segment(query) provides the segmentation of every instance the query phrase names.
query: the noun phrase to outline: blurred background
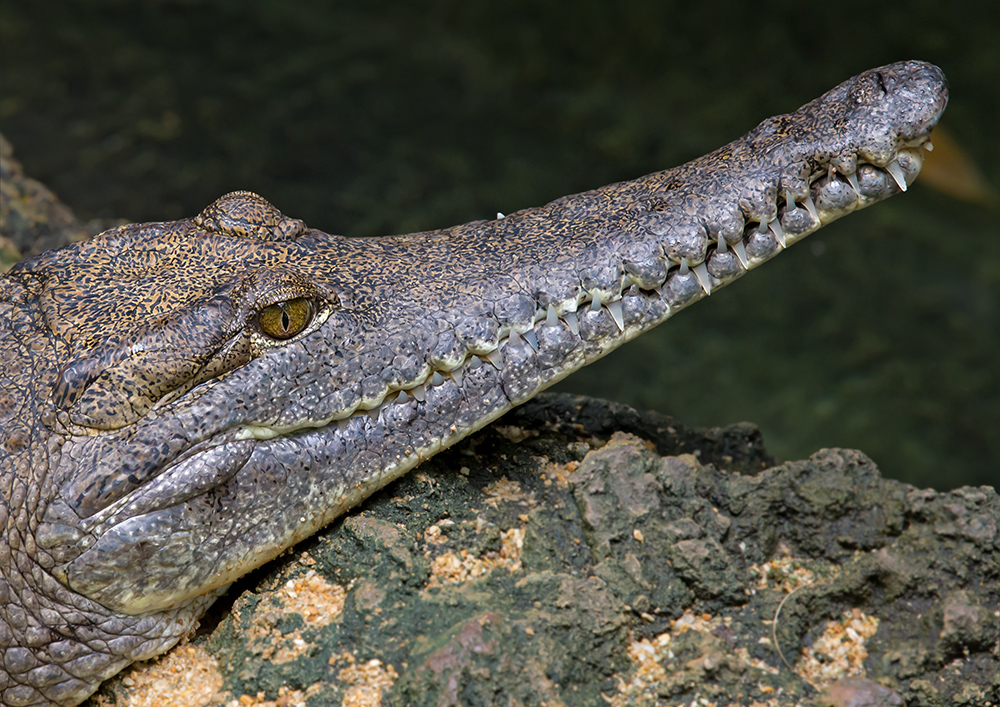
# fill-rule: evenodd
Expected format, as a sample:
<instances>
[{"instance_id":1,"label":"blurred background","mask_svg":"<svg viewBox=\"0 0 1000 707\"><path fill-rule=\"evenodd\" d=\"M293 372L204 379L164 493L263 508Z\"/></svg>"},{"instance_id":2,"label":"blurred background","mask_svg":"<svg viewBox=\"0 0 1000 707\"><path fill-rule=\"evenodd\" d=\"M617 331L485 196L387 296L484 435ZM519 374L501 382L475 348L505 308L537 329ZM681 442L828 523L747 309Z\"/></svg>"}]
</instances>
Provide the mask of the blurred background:
<instances>
[{"instance_id":1,"label":"blurred background","mask_svg":"<svg viewBox=\"0 0 1000 707\"><path fill-rule=\"evenodd\" d=\"M565 382L561 387L668 413L686 424L712 426L747 420L761 425L768 449L780 458L799 459L824 446L861 448L890 476L941 490L965 484L1000 484L1000 231L995 189L1000 183L1000 23L994 3L838 1L808 11L803 3L547 2L537 0L400 2L220 0L37 2L0 1L0 126L28 174L46 183L93 229L111 219L165 220L191 216L227 190L252 189L311 226L346 235L384 234L436 228L544 203L556 197L673 166L731 141L770 115L790 111L863 69L914 57L940 64L950 78L952 97L933 156L940 161L908 193L830 226L752 274Z\"/></svg>"}]
</instances>

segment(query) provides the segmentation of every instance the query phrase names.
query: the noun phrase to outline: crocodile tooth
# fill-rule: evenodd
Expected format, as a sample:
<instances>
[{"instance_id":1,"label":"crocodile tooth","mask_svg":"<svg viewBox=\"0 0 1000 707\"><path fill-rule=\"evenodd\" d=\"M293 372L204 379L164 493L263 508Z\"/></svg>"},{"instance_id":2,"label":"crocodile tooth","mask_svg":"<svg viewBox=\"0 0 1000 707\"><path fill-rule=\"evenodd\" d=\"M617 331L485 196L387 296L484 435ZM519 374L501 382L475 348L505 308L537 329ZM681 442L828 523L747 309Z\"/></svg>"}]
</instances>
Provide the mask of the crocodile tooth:
<instances>
[{"instance_id":1,"label":"crocodile tooth","mask_svg":"<svg viewBox=\"0 0 1000 707\"><path fill-rule=\"evenodd\" d=\"M555 308L553 304L550 303L547 308L546 318L545 322L547 326L552 326L556 324L558 320L558 315Z\"/></svg>"},{"instance_id":2,"label":"crocodile tooth","mask_svg":"<svg viewBox=\"0 0 1000 707\"><path fill-rule=\"evenodd\" d=\"M431 382L431 386L438 386L444 383L444 379L440 372L434 371L432 375Z\"/></svg>"},{"instance_id":3,"label":"crocodile tooth","mask_svg":"<svg viewBox=\"0 0 1000 707\"><path fill-rule=\"evenodd\" d=\"M497 214L496 218L499 220L503 219L505 218L505 214L502 214L504 213L498 211Z\"/></svg>"},{"instance_id":4,"label":"crocodile tooth","mask_svg":"<svg viewBox=\"0 0 1000 707\"><path fill-rule=\"evenodd\" d=\"M893 160L886 168L897 184L901 191L907 191L907 185L904 171L899 164L897 160Z\"/></svg>"},{"instance_id":5,"label":"crocodile tooth","mask_svg":"<svg viewBox=\"0 0 1000 707\"><path fill-rule=\"evenodd\" d=\"M786 207L786 211L793 210L797 206L794 198L790 192L786 192L785 195Z\"/></svg>"},{"instance_id":6,"label":"crocodile tooth","mask_svg":"<svg viewBox=\"0 0 1000 707\"><path fill-rule=\"evenodd\" d=\"M624 324L622 304L621 301L607 303L607 308L620 332L624 332Z\"/></svg>"},{"instance_id":7,"label":"crocodile tooth","mask_svg":"<svg viewBox=\"0 0 1000 707\"><path fill-rule=\"evenodd\" d=\"M591 311L597 312L601 309L602 303L600 292L596 289L591 291L592 296L591 307Z\"/></svg>"},{"instance_id":8,"label":"crocodile tooth","mask_svg":"<svg viewBox=\"0 0 1000 707\"><path fill-rule=\"evenodd\" d=\"M346 430L349 426L350 422L350 418L348 416L347 418L343 418L336 420L337 426L344 430Z\"/></svg>"},{"instance_id":9,"label":"crocodile tooth","mask_svg":"<svg viewBox=\"0 0 1000 707\"><path fill-rule=\"evenodd\" d=\"M567 312L564 316L565 321L574 335L579 335L579 324L577 316L574 312Z\"/></svg>"},{"instance_id":10,"label":"crocodile tooth","mask_svg":"<svg viewBox=\"0 0 1000 707\"><path fill-rule=\"evenodd\" d=\"M486 359L498 370L500 370L502 365L502 357L501 353L499 349L495 349L487 354L486 355Z\"/></svg>"},{"instance_id":11,"label":"crocodile tooth","mask_svg":"<svg viewBox=\"0 0 1000 707\"><path fill-rule=\"evenodd\" d=\"M768 223L768 227L773 234L782 249L787 248L787 242L779 221L776 217Z\"/></svg>"},{"instance_id":12,"label":"crocodile tooth","mask_svg":"<svg viewBox=\"0 0 1000 707\"><path fill-rule=\"evenodd\" d=\"M461 387L463 382L463 374L461 368L456 368L448 372L448 373L458 387Z\"/></svg>"},{"instance_id":13,"label":"crocodile tooth","mask_svg":"<svg viewBox=\"0 0 1000 707\"><path fill-rule=\"evenodd\" d=\"M533 351L537 353L539 348L539 344L535 333L533 330L529 330L523 333L523 337L524 339L533 350Z\"/></svg>"},{"instance_id":14,"label":"crocodile tooth","mask_svg":"<svg viewBox=\"0 0 1000 707\"><path fill-rule=\"evenodd\" d=\"M410 394L419 402L425 402L426 398L426 389L425 385L421 384L421 385L416 386L410 390Z\"/></svg>"},{"instance_id":15,"label":"crocodile tooth","mask_svg":"<svg viewBox=\"0 0 1000 707\"><path fill-rule=\"evenodd\" d=\"M409 397L405 390L401 390L398 395L395 401L396 402L401 404L405 403L409 401Z\"/></svg>"},{"instance_id":16,"label":"crocodile tooth","mask_svg":"<svg viewBox=\"0 0 1000 707\"><path fill-rule=\"evenodd\" d=\"M803 202L805 207L812 217L817 223L820 221L814 202L810 193Z\"/></svg>"},{"instance_id":17,"label":"crocodile tooth","mask_svg":"<svg viewBox=\"0 0 1000 707\"><path fill-rule=\"evenodd\" d=\"M728 249L728 244L725 238L721 234L717 241L717 252L722 253L726 253Z\"/></svg>"},{"instance_id":18,"label":"crocodile tooth","mask_svg":"<svg viewBox=\"0 0 1000 707\"><path fill-rule=\"evenodd\" d=\"M706 295L710 295L712 288L711 279L706 267L705 263L702 263L692 269L695 274L698 281L704 291L705 291Z\"/></svg>"},{"instance_id":19,"label":"crocodile tooth","mask_svg":"<svg viewBox=\"0 0 1000 707\"><path fill-rule=\"evenodd\" d=\"M857 172L847 175L847 180L857 195L860 197L860 190L856 173Z\"/></svg>"},{"instance_id":20,"label":"crocodile tooth","mask_svg":"<svg viewBox=\"0 0 1000 707\"><path fill-rule=\"evenodd\" d=\"M474 370L480 368L483 364L483 359L477 355L473 355L470 359L468 364L470 369Z\"/></svg>"},{"instance_id":21,"label":"crocodile tooth","mask_svg":"<svg viewBox=\"0 0 1000 707\"><path fill-rule=\"evenodd\" d=\"M923 145L924 148L929 152L933 151L934 147L931 141L927 140Z\"/></svg>"},{"instance_id":22,"label":"crocodile tooth","mask_svg":"<svg viewBox=\"0 0 1000 707\"><path fill-rule=\"evenodd\" d=\"M519 343L522 337L517 331L512 329L508 337L508 345L513 344Z\"/></svg>"},{"instance_id":23,"label":"crocodile tooth","mask_svg":"<svg viewBox=\"0 0 1000 707\"><path fill-rule=\"evenodd\" d=\"M744 269L750 269L750 262L743 243L741 239L732 245L733 249Z\"/></svg>"},{"instance_id":24,"label":"crocodile tooth","mask_svg":"<svg viewBox=\"0 0 1000 707\"><path fill-rule=\"evenodd\" d=\"M373 422L377 422L379 418L381 410L381 406L378 406L364 411L370 417Z\"/></svg>"}]
</instances>

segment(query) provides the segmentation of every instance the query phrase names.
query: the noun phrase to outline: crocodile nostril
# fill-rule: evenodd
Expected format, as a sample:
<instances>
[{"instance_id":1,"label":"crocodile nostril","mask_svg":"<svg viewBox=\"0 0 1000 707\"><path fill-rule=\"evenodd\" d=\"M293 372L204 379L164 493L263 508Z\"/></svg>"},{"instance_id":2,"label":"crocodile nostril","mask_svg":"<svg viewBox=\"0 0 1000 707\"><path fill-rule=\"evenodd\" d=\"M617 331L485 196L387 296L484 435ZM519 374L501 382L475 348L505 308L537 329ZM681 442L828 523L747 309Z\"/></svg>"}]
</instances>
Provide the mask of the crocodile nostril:
<instances>
[{"instance_id":1,"label":"crocodile nostril","mask_svg":"<svg viewBox=\"0 0 1000 707\"><path fill-rule=\"evenodd\" d=\"M889 93L889 87L887 84L884 74L880 71L876 71L874 74L878 81L879 85L884 93Z\"/></svg>"}]
</instances>

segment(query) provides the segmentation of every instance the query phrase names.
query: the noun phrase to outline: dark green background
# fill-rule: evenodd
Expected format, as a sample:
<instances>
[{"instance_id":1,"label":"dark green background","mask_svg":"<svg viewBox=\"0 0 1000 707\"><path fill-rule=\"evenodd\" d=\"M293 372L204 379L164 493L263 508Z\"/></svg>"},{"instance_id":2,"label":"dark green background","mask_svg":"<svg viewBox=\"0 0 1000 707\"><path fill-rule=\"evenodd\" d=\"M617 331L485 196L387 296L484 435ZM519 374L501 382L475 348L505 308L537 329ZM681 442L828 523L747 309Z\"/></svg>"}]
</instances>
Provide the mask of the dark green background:
<instances>
[{"instance_id":1,"label":"dark green background","mask_svg":"<svg viewBox=\"0 0 1000 707\"><path fill-rule=\"evenodd\" d=\"M994 185L1000 184L1000 29L993 3L737 3L475 2L468 0L422 3L188 1L184 2L2 2L0 6L0 125L30 174L48 183L83 218L172 219L192 215L225 191L251 188L314 227L354 235L429 229L543 203L558 196L675 165L735 138L769 115L792 110L860 70L901 59L920 58L939 63L951 79L952 101L943 125L974 157ZM958 202L919 185L906 195L837 223L733 286L569 380L564 387L667 412L690 424L716 425L747 419L762 425L768 447L780 457L798 458L824 446L859 447L875 459L885 474L942 489L965 483L1000 485L1000 241L996 212Z\"/></svg>"}]
</instances>

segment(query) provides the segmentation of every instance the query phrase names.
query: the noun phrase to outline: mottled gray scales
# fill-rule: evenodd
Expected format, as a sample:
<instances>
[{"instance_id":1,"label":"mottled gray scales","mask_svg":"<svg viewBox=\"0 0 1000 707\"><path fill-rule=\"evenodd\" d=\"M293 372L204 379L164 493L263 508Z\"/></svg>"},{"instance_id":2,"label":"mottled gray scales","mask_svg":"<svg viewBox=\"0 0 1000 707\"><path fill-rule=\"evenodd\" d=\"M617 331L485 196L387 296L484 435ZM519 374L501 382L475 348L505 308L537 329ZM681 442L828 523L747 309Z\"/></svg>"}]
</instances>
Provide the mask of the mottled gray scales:
<instances>
[{"instance_id":1,"label":"mottled gray scales","mask_svg":"<svg viewBox=\"0 0 1000 707\"><path fill-rule=\"evenodd\" d=\"M172 647L230 582L326 524L383 485L577 369L729 282L835 218L900 192L919 172L923 148L947 101L946 81L937 67L906 61L863 73L789 115L769 119L739 140L681 167L564 198L542 207L433 232L352 240L310 229L249 191L227 194L191 220L118 227L91 240L25 260L0 279L0 700L6 705L76 704L127 664Z\"/></svg>"}]
</instances>

